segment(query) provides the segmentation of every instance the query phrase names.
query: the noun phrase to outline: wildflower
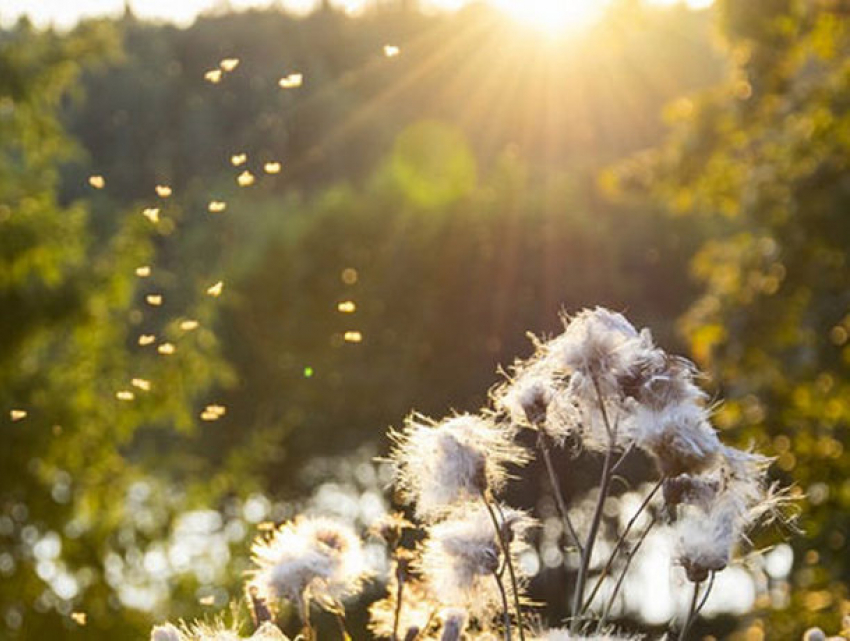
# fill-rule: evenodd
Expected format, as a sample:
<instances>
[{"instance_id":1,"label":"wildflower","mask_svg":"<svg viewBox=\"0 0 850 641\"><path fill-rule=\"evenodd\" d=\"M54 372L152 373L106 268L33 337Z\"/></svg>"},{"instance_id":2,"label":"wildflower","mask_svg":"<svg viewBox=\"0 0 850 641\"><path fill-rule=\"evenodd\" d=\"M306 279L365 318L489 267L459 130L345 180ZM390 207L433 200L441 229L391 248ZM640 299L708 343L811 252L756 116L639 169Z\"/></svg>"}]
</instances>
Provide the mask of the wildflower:
<instances>
[{"instance_id":1,"label":"wildflower","mask_svg":"<svg viewBox=\"0 0 850 641\"><path fill-rule=\"evenodd\" d=\"M268 162L264 164L264 171L268 174L276 174L280 173L282 167L280 162Z\"/></svg>"},{"instance_id":2,"label":"wildflower","mask_svg":"<svg viewBox=\"0 0 850 641\"><path fill-rule=\"evenodd\" d=\"M677 525L677 561L685 570L689 580L699 582L705 580L710 572L720 571L728 565L735 545L745 538L747 530L760 520L769 520L779 516L779 507L787 502L787 497L766 486L764 478L769 459L731 448L724 448L725 462L711 475L698 480L703 486L692 505L684 505L684 516ZM719 490L709 491L713 485L719 486Z\"/></svg>"},{"instance_id":3,"label":"wildflower","mask_svg":"<svg viewBox=\"0 0 850 641\"><path fill-rule=\"evenodd\" d=\"M224 285L223 281L219 281L207 288L206 293L212 297L216 297L220 296L223 290Z\"/></svg>"},{"instance_id":4,"label":"wildflower","mask_svg":"<svg viewBox=\"0 0 850 641\"><path fill-rule=\"evenodd\" d=\"M513 424L541 430L558 445L563 445L568 435L577 429L579 421L578 413L572 401L565 393L564 382L552 372L545 360L536 356L525 363L517 362L514 366L512 379L496 388L491 394L492 401L497 410L506 414Z\"/></svg>"},{"instance_id":5,"label":"wildflower","mask_svg":"<svg viewBox=\"0 0 850 641\"><path fill-rule=\"evenodd\" d=\"M204 75L204 79L213 84L217 84L221 81L223 73L221 69L215 69L207 71Z\"/></svg>"},{"instance_id":6,"label":"wildflower","mask_svg":"<svg viewBox=\"0 0 850 641\"><path fill-rule=\"evenodd\" d=\"M247 153L241 153L239 154L235 154L231 156L230 160L232 165L237 166L244 164L247 160Z\"/></svg>"},{"instance_id":7,"label":"wildflower","mask_svg":"<svg viewBox=\"0 0 850 641\"><path fill-rule=\"evenodd\" d=\"M641 637L631 636L624 636L605 633L599 634L594 634L590 636L570 633L568 629L550 629L535 637L535 641L636 641Z\"/></svg>"},{"instance_id":8,"label":"wildflower","mask_svg":"<svg viewBox=\"0 0 850 641\"><path fill-rule=\"evenodd\" d=\"M340 600L359 592L367 575L361 542L350 528L327 519L302 517L278 527L270 538L257 538L252 546L252 558L255 568L250 575L248 589L255 589L258 598L270 606L283 597L297 604L303 613L311 600L315 600L327 608L336 607Z\"/></svg>"},{"instance_id":9,"label":"wildflower","mask_svg":"<svg viewBox=\"0 0 850 641\"><path fill-rule=\"evenodd\" d=\"M22 420L27 417L28 413L26 410L18 409L11 409L10 412L10 417L11 421L16 422Z\"/></svg>"},{"instance_id":10,"label":"wildflower","mask_svg":"<svg viewBox=\"0 0 850 641\"><path fill-rule=\"evenodd\" d=\"M88 180L89 184L95 189L103 189L106 183L104 177L100 175L91 175Z\"/></svg>"},{"instance_id":11,"label":"wildflower","mask_svg":"<svg viewBox=\"0 0 850 641\"><path fill-rule=\"evenodd\" d=\"M292 73L280 79L278 84L282 89L296 88L301 86L303 82L303 75L300 73Z\"/></svg>"},{"instance_id":12,"label":"wildflower","mask_svg":"<svg viewBox=\"0 0 850 641\"><path fill-rule=\"evenodd\" d=\"M637 405L627 422L637 445L653 455L662 473L668 476L676 476L682 474L697 474L708 469L715 464L722 450L722 446L715 430L711 425L708 418L708 410L692 402L670 404L657 411L651 406Z\"/></svg>"},{"instance_id":13,"label":"wildflower","mask_svg":"<svg viewBox=\"0 0 850 641\"><path fill-rule=\"evenodd\" d=\"M506 468L507 463L521 464L528 460L525 451L512 442L513 430L481 417L468 414L457 415L438 423L419 415L414 414L407 418L405 428L400 432L391 431L390 436L395 443L391 456L395 466L396 484L404 502L415 504L417 516L431 520L440 516L459 501L478 499L485 491L498 492L504 486L507 476Z\"/></svg>"},{"instance_id":14,"label":"wildflower","mask_svg":"<svg viewBox=\"0 0 850 641\"><path fill-rule=\"evenodd\" d=\"M219 64L220 68L225 72L231 72L239 65L240 61L238 58L226 58L221 60Z\"/></svg>"},{"instance_id":15,"label":"wildflower","mask_svg":"<svg viewBox=\"0 0 850 641\"><path fill-rule=\"evenodd\" d=\"M213 200L208 203L208 211L211 213L220 213L226 210L226 202L222 201Z\"/></svg>"},{"instance_id":16,"label":"wildflower","mask_svg":"<svg viewBox=\"0 0 850 641\"><path fill-rule=\"evenodd\" d=\"M398 56L400 53L400 47L393 45L386 45L383 47L384 55L388 58L392 58Z\"/></svg>"},{"instance_id":17,"label":"wildflower","mask_svg":"<svg viewBox=\"0 0 850 641\"><path fill-rule=\"evenodd\" d=\"M247 637L242 637L237 628L218 623L212 625L204 623L195 623L188 625L183 624L179 628L167 622L163 625L154 627L151 633L151 641L240 641ZM247 639L251 641L288 641L286 636L272 622L265 622Z\"/></svg>"},{"instance_id":18,"label":"wildflower","mask_svg":"<svg viewBox=\"0 0 850 641\"><path fill-rule=\"evenodd\" d=\"M429 590L439 602L446 606L463 607L473 616L483 620L489 618L501 609L501 597L493 576L499 569L502 555L498 538L487 510L482 504L460 506L444 520L429 527L429 537L423 545L419 567L427 583ZM522 512L508 508L502 508L505 526L508 532L510 554L515 555L523 543L523 537L534 522Z\"/></svg>"},{"instance_id":19,"label":"wildflower","mask_svg":"<svg viewBox=\"0 0 850 641\"><path fill-rule=\"evenodd\" d=\"M255 181L254 175L248 170L244 170L237 178L237 182L239 186L244 187L252 185Z\"/></svg>"},{"instance_id":20,"label":"wildflower","mask_svg":"<svg viewBox=\"0 0 850 641\"><path fill-rule=\"evenodd\" d=\"M151 273L151 266L141 266L135 269L135 273L137 277L144 278L149 277Z\"/></svg>"}]
</instances>

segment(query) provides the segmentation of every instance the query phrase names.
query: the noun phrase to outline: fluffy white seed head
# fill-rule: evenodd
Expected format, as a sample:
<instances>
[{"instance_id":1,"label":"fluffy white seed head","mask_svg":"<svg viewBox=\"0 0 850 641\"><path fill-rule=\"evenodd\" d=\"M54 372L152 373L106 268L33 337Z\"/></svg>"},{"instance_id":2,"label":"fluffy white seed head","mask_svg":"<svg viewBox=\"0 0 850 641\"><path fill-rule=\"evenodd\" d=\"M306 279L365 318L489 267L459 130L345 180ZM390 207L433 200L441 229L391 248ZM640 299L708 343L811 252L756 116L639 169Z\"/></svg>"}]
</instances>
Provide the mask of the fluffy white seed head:
<instances>
[{"instance_id":1,"label":"fluffy white seed head","mask_svg":"<svg viewBox=\"0 0 850 641\"><path fill-rule=\"evenodd\" d=\"M305 596L326 606L336 605L339 600L359 592L368 574L360 540L350 527L325 518L312 518L300 517L279 527L271 536L256 539L252 547L252 560L256 569L251 571L247 589L256 591L256 597L271 605L283 598L300 604Z\"/></svg>"},{"instance_id":2,"label":"fluffy white seed head","mask_svg":"<svg viewBox=\"0 0 850 641\"><path fill-rule=\"evenodd\" d=\"M623 315L599 307L592 310L583 310L571 319L565 319L566 324L565 331L547 345L548 359L557 368L581 381L577 388L588 396L594 393L593 378L603 387L606 393L616 386L616 379L630 372L636 360L642 356L646 348L638 332Z\"/></svg>"},{"instance_id":3,"label":"fluffy white seed head","mask_svg":"<svg viewBox=\"0 0 850 641\"><path fill-rule=\"evenodd\" d=\"M462 607L472 616L484 621L501 608L501 599L493 574L499 569L502 558L499 540L485 506L469 504L457 508L446 519L429 527L429 537L423 545L419 568L427 583L430 593L446 607ZM525 534L534 522L522 512L508 508L501 508L508 533L510 553L514 555L523 547Z\"/></svg>"},{"instance_id":4,"label":"fluffy white seed head","mask_svg":"<svg viewBox=\"0 0 850 641\"><path fill-rule=\"evenodd\" d=\"M766 485L765 476L768 459L751 453L724 447L722 464L709 474L693 479L693 484L702 484L696 500L683 508L684 516L677 524L677 560L684 568L689 580L696 582L704 581L710 572L722 570L729 564L735 546L746 538L747 531L757 523L781 517L780 507L788 501L787 495Z\"/></svg>"},{"instance_id":5,"label":"fluffy white seed head","mask_svg":"<svg viewBox=\"0 0 850 641\"><path fill-rule=\"evenodd\" d=\"M211 624L200 622L189 624L182 624L179 628L169 623L153 628L151 635L151 641L245 641L289 641L277 626L270 622L264 622L250 637L243 637L235 627L229 627L220 622Z\"/></svg>"},{"instance_id":6,"label":"fluffy white seed head","mask_svg":"<svg viewBox=\"0 0 850 641\"><path fill-rule=\"evenodd\" d=\"M151 641L182 641L181 633L179 629L170 623L167 623L163 625L154 627L151 633Z\"/></svg>"},{"instance_id":7,"label":"fluffy white seed head","mask_svg":"<svg viewBox=\"0 0 850 641\"><path fill-rule=\"evenodd\" d=\"M396 486L403 501L414 506L419 517L428 520L439 518L459 502L477 499L484 491L499 492L507 480L507 464L524 464L528 460L525 451L513 442L514 430L481 417L462 413L437 423L418 415L409 416L402 432L391 432L391 437L395 442L391 457L395 467Z\"/></svg>"},{"instance_id":8,"label":"fluffy white seed head","mask_svg":"<svg viewBox=\"0 0 850 641\"><path fill-rule=\"evenodd\" d=\"M659 409L643 404L633 404L632 411L626 422L628 431L635 443L654 457L662 473L667 476L676 476L682 474L698 474L710 468L717 462L722 446L715 430L710 423L708 410L701 406L690 402L669 404Z\"/></svg>"},{"instance_id":9,"label":"fluffy white seed head","mask_svg":"<svg viewBox=\"0 0 850 641\"><path fill-rule=\"evenodd\" d=\"M636 641L641 637L631 636L624 636L608 633L603 633L588 635L574 634L565 628L559 628L557 629L550 629L535 637L535 641Z\"/></svg>"}]
</instances>

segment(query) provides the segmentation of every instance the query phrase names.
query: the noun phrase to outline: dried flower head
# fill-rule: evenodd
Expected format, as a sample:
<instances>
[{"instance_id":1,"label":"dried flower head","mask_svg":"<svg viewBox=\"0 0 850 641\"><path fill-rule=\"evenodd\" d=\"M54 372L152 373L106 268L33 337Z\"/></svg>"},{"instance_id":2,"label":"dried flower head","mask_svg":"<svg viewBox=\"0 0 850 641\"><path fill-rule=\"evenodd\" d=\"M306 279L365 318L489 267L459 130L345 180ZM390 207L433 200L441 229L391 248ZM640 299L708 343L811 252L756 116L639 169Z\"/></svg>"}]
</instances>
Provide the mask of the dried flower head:
<instances>
[{"instance_id":1,"label":"dried flower head","mask_svg":"<svg viewBox=\"0 0 850 641\"><path fill-rule=\"evenodd\" d=\"M501 606L500 596L493 576L499 569L502 559L499 541L489 514L484 506L479 504L469 504L456 508L445 520L429 527L429 537L423 545L419 568L428 585L430 593L445 607L464 607L471 616L483 620L490 618ZM508 508L500 508L505 526L509 531L508 536L510 552L514 557L524 544L524 536L534 522L522 512Z\"/></svg>"},{"instance_id":2,"label":"dried flower head","mask_svg":"<svg viewBox=\"0 0 850 641\"><path fill-rule=\"evenodd\" d=\"M294 521L283 524L268 537L258 537L252 546L252 560L256 568L251 571L247 589L254 590L257 598L270 606L283 597L301 606L305 599L318 601L323 607L336 607L341 599L358 593L368 575L360 540L350 527L328 519L299 517Z\"/></svg>"},{"instance_id":3,"label":"dried flower head","mask_svg":"<svg viewBox=\"0 0 850 641\"><path fill-rule=\"evenodd\" d=\"M154 627L151 633L151 641L241 641L245 639L252 641L289 641L277 626L270 622L263 623L250 637L242 637L237 628L227 626L220 622L212 624L200 622L189 624L182 624L179 628L169 623Z\"/></svg>"},{"instance_id":4,"label":"dried flower head","mask_svg":"<svg viewBox=\"0 0 850 641\"><path fill-rule=\"evenodd\" d=\"M605 633L589 635L573 634L567 629L551 629L545 631L540 635L535 637L535 641L637 641L641 637L633 636L624 636L615 634Z\"/></svg>"},{"instance_id":5,"label":"dried flower head","mask_svg":"<svg viewBox=\"0 0 850 641\"><path fill-rule=\"evenodd\" d=\"M390 433L395 445L390 456L395 466L396 485L404 502L414 504L418 517L431 520L445 514L453 505L465 500L476 499L487 490L499 492L507 480L506 464L525 464L527 453L513 442L513 429L475 415L461 414L437 423L419 415L410 416L403 431Z\"/></svg>"},{"instance_id":6,"label":"dried flower head","mask_svg":"<svg viewBox=\"0 0 850 641\"><path fill-rule=\"evenodd\" d=\"M724 462L712 474L693 480L694 488L700 488L698 499L691 505L681 506L685 516L677 523L677 561L685 570L689 580L699 582L705 580L710 572L723 570L729 563L735 546L746 537L746 533L757 523L781 517L781 507L789 501L787 495L766 484L765 477L769 459L747 452L727 447L723 449ZM719 488L712 493L709 489L713 487Z\"/></svg>"},{"instance_id":7,"label":"dried flower head","mask_svg":"<svg viewBox=\"0 0 850 641\"><path fill-rule=\"evenodd\" d=\"M710 423L708 410L697 404L689 402L679 402L657 409L651 406L636 403L626 423L627 428L636 444L654 457L662 473L667 476L677 476L681 474L698 474L714 466L723 447L714 428Z\"/></svg>"}]
</instances>

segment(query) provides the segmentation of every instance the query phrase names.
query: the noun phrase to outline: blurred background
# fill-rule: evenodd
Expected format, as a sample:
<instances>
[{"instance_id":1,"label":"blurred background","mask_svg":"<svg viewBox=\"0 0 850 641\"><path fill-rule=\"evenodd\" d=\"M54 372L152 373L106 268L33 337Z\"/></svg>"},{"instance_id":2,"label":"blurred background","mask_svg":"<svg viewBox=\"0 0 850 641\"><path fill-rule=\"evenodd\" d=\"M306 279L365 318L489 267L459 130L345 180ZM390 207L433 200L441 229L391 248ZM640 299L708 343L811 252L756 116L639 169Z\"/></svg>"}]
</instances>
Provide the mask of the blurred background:
<instances>
[{"instance_id":1,"label":"blurred background","mask_svg":"<svg viewBox=\"0 0 850 641\"><path fill-rule=\"evenodd\" d=\"M383 0L249 6L244 2L2 0L0 21L0 638L144 639L155 621L206 616L237 600L255 526L306 510L335 514L364 528L389 507L385 430L414 409L434 416L480 408L503 367L533 351L525 332L557 333L560 313L602 304L625 313L669 350L690 356L706 371L723 439L776 456L773 476L802 497L801 535L772 530L756 541L772 551L722 575L694 638L795 639L812 624L837 633L850 606L848 442L850 337L850 5L840 0L722 0L692 4L632 0L480 3ZM650 544L618 616L630 630L662 630L684 596L665 557ZM555 624L567 613L567 586L554 519L541 530L538 552L526 559L543 619ZM564 491L576 501L597 481L598 460L559 454ZM538 468L508 492L509 502L553 514ZM652 470L635 456L618 500L626 508ZM365 638L365 599L349 615L354 638ZM382 594L377 580L366 596Z\"/></svg>"}]
</instances>

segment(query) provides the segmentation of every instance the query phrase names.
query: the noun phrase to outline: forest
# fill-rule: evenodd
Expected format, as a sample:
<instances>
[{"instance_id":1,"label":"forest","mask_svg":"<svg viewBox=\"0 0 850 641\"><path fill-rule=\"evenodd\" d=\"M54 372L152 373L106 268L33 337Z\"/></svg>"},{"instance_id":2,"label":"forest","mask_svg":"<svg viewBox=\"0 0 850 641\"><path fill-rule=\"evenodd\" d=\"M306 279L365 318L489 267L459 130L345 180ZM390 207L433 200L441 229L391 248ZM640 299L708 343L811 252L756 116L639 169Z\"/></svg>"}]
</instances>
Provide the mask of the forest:
<instances>
[{"instance_id":1,"label":"forest","mask_svg":"<svg viewBox=\"0 0 850 641\"><path fill-rule=\"evenodd\" d=\"M473 413L486 406L516 359L532 358L541 341L564 331L562 317L599 306L622 313L668 351L694 360L722 442L772 457L767 478L788 497L795 517L754 532L741 559L690 629L694 639L798 639L815 626L834 634L850 632L850 479L850 267L850 8L836 0L716 0L708 10L616 0L596 23L557 39L545 37L487 4L470 3L453 12L432 12L399 0L377 3L356 16L324 3L305 16L278 9L212 9L186 28L140 19L128 8L121 17L85 20L70 31L36 28L26 18L0 29L0 570L0 639L148 639L153 625L246 610L242 581L251 568L250 545L258 528L279 526L301 513L330 515L365 533L382 516L405 505L392 485L388 428L403 429L413 411L428 416ZM564 562L552 500L584 501L599 481L600 455L568 439L557 452L554 496L542 461L532 460L504 493L508 504L533 512L544 524L530 534L535 566L527 591L541 621L554 627L566 619L579 567ZM647 585L627 585L614 621L622 631L658 638L674 612L640 597ZM652 456L629 449L610 492L625 507L654 477ZM368 606L387 592L387 578L377 573L345 607L349 638L370 639ZM340 638L329 612L315 614L319 638ZM364 535L365 556L387 564L381 541ZM279 626L294 638L299 630L297 613L283 609ZM672 571L664 567L651 577L666 586Z\"/></svg>"}]
</instances>

